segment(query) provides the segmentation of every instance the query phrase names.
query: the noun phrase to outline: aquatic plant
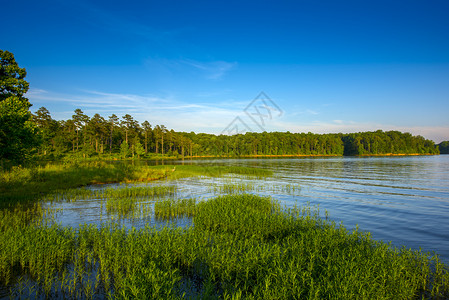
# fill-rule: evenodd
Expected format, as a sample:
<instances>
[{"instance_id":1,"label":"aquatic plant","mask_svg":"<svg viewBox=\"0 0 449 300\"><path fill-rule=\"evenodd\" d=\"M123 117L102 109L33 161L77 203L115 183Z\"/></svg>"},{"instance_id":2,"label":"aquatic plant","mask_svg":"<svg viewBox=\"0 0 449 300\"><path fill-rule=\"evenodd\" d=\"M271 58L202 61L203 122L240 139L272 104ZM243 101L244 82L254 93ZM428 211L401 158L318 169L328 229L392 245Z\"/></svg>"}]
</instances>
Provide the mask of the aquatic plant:
<instances>
[{"instance_id":1,"label":"aquatic plant","mask_svg":"<svg viewBox=\"0 0 449 300\"><path fill-rule=\"evenodd\" d=\"M254 190L256 186L252 183L245 183L241 182L243 183L233 183L217 184L213 184L210 189L212 191L216 194L220 194L239 193L243 193Z\"/></svg>"},{"instance_id":2,"label":"aquatic plant","mask_svg":"<svg viewBox=\"0 0 449 300\"><path fill-rule=\"evenodd\" d=\"M161 186L156 185L154 186L135 186L120 188L109 188L101 190L97 190L92 192L94 198L104 199L106 202L106 211L110 214L116 215L119 220L126 217L140 218L148 216L152 213L152 205L150 205L149 201L159 199L166 196L173 196L177 190L176 186L163 185Z\"/></svg>"},{"instance_id":3,"label":"aquatic plant","mask_svg":"<svg viewBox=\"0 0 449 300\"><path fill-rule=\"evenodd\" d=\"M208 190L216 194L221 194L242 193L253 192L257 193L268 192L272 194L280 194L295 195L299 195L301 189L299 185L291 184L284 184L273 182L269 182L265 181L261 184L253 181L250 182L239 179L237 180L230 180L223 183L211 183Z\"/></svg>"},{"instance_id":4,"label":"aquatic plant","mask_svg":"<svg viewBox=\"0 0 449 300\"><path fill-rule=\"evenodd\" d=\"M154 207L154 214L157 219L168 219L184 217L186 216L189 217L195 216L197 209L196 205L197 201L195 198L187 198L185 199L166 199L155 202Z\"/></svg>"},{"instance_id":5,"label":"aquatic plant","mask_svg":"<svg viewBox=\"0 0 449 300\"><path fill-rule=\"evenodd\" d=\"M165 227L161 229L148 226L139 230L125 228L111 222L100 226L86 225L75 228L62 227L55 224L43 224L38 217L25 213L3 211L0 216L0 284L8 288L12 297L49 298L83 298L94 297L175 299L180 298L224 298L287 299L291 298L384 299L449 298L449 269L434 256L404 248L395 248L388 244L372 240L369 234L356 229L350 232L342 225L320 218L318 209L305 206L286 209L271 198L245 194L231 194L200 202L179 201L174 204L161 201L160 212L194 211L193 226L187 228Z\"/></svg>"}]
</instances>

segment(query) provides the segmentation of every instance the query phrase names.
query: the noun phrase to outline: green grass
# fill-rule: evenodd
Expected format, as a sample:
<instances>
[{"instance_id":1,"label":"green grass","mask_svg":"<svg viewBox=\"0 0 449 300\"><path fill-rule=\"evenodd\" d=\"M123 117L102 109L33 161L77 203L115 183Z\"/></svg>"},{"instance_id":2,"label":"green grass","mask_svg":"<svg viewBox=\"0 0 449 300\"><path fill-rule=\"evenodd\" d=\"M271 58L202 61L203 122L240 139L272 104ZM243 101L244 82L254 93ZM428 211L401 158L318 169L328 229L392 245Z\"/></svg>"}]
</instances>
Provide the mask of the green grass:
<instances>
[{"instance_id":1,"label":"green grass","mask_svg":"<svg viewBox=\"0 0 449 300\"><path fill-rule=\"evenodd\" d=\"M196 202L198 201L194 198L190 198L186 199L168 199L162 200L155 202L154 207L154 211L156 219L167 220L177 218L186 217L184 216L191 217L195 215L197 211Z\"/></svg>"},{"instance_id":2,"label":"green grass","mask_svg":"<svg viewBox=\"0 0 449 300\"><path fill-rule=\"evenodd\" d=\"M217 166L195 165L177 165L174 172L170 173L170 178L177 179L188 177L199 176L217 177L228 174L235 174L249 176L259 178L273 175L273 172L269 170L260 168L243 167L237 166ZM169 169L172 170L176 166L169 166Z\"/></svg>"},{"instance_id":3,"label":"green grass","mask_svg":"<svg viewBox=\"0 0 449 300\"><path fill-rule=\"evenodd\" d=\"M193 211L193 226L186 228L166 227L160 230L148 226L140 230L124 228L112 223L99 227L85 225L75 229L41 222L43 213L3 210L0 215L0 283L9 288L12 297L51 298L59 297L74 298L106 297L160 299L196 298L211 299L401 299L428 298L443 299L449 297L449 278L447 266L428 254L401 248L394 248L390 245L372 240L369 234L357 230L350 232L341 225L321 219L317 210L309 207L285 209L276 201L271 198L245 194L233 194L215 198L208 201L178 200L172 203L159 201L162 212L182 211L187 214Z\"/></svg>"},{"instance_id":4,"label":"green grass","mask_svg":"<svg viewBox=\"0 0 449 300\"><path fill-rule=\"evenodd\" d=\"M210 187L211 192L212 191L216 194L223 194L238 193L242 193L255 190L256 186L252 183L246 183L243 182L239 183L227 183L220 185L222 184L215 184Z\"/></svg>"},{"instance_id":5,"label":"green grass","mask_svg":"<svg viewBox=\"0 0 449 300\"><path fill-rule=\"evenodd\" d=\"M100 162L79 162L49 163L44 166L24 167L14 167L8 170L4 170L0 171L0 208L14 206L19 202L33 202L39 200L43 197L47 197L61 191L92 184L130 182L145 182L167 178L174 179L196 176L219 176L232 173L255 177L271 176L272 172L266 169L242 167L181 165L177 166L170 165L154 166L134 165L122 162L116 163Z\"/></svg>"},{"instance_id":6,"label":"green grass","mask_svg":"<svg viewBox=\"0 0 449 300\"><path fill-rule=\"evenodd\" d=\"M307 206L286 210L274 199L244 193L254 191L295 194L300 190L295 184L259 186L239 180L211 186L215 193L228 193L205 202L194 199L176 199L177 187L170 185L130 185L95 190L77 187L94 183L125 182L142 182L157 179L175 179L194 176L218 177L228 174L238 174L240 179L271 176L273 172L262 169L222 166L136 166L120 163L89 162L70 164L50 164L41 167L17 168L0 172L0 205L8 208L0 210L0 289L5 286L13 298L133 298L168 299L190 298L217 299L414 299L424 298L449 299L449 269L435 256L404 248L395 248L388 244L372 240L369 234L358 230L350 232L341 225L322 219L318 210ZM166 227L159 229L150 226L140 229L126 229L113 221L102 226L82 225L77 228L63 227L55 223L54 210L41 208L39 200L62 201L76 201L80 199L99 199L106 207L106 212L118 218L153 215L162 220L183 217L193 217L193 225L187 228Z\"/></svg>"},{"instance_id":7,"label":"green grass","mask_svg":"<svg viewBox=\"0 0 449 300\"><path fill-rule=\"evenodd\" d=\"M299 195L300 189L299 184L286 184L272 183L265 181L261 184L256 184L253 182L246 182L239 179L236 180L233 179L226 181L222 184L218 183L212 183L209 187L209 191L214 193L218 195L225 194L244 193L251 192L268 192L272 194L278 194Z\"/></svg>"}]
</instances>

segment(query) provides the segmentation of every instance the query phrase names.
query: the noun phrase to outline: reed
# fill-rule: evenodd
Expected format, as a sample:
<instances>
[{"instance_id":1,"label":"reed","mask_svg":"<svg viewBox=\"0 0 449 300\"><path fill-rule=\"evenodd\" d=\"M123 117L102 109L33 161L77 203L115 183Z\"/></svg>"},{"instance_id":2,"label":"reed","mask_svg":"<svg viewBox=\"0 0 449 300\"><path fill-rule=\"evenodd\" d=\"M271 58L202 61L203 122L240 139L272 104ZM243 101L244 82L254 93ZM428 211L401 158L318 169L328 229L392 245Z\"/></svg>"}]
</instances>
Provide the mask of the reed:
<instances>
[{"instance_id":1,"label":"reed","mask_svg":"<svg viewBox=\"0 0 449 300\"><path fill-rule=\"evenodd\" d=\"M268 192L271 194L280 194L295 195L299 195L301 189L298 184L282 184L266 182L266 181L261 184L257 184L253 181L249 182L242 181L241 179L237 180L232 179L223 183L211 183L209 187L209 191L217 195L224 194L240 193L255 192L257 193Z\"/></svg>"},{"instance_id":2,"label":"reed","mask_svg":"<svg viewBox=\"0 0 449 300\"><path fill-rule=\"evenodd\" d=\"M155 202L154 207L155 218L165 220L176 218L188 217L192 217L196 215L197 209L196 205L197 201L195 198L189 198L185 199L168 199L162 200Z\"/></svg>"},{"instance_id":3,"label":"reed","mask_svg":"<svg viewBox=\"0 0 449 300\"><path fill-rule=\"evenodd\" d=\"M123 188L107 188L102 190L98 190L93 192L93 197L96 198L112 198L110 197L119 198L149 198L171 196L176 194L177 190L177 186L173 185L156 185L152 186L127 186Z\"/></svg>"},{"instance_id":4,"label":"reed","mask_svg":"<svg viewBox=\"0 0 449 300\"><path fill-rule=\"evenodd\" d=\"M244 193L246 192L255 190L255 185L252 183L247 183L241 182L243 183L234 183L216 184L212 184L209 190L216 194L221 194L240 193Z\"/></svg>"}]
</instances>

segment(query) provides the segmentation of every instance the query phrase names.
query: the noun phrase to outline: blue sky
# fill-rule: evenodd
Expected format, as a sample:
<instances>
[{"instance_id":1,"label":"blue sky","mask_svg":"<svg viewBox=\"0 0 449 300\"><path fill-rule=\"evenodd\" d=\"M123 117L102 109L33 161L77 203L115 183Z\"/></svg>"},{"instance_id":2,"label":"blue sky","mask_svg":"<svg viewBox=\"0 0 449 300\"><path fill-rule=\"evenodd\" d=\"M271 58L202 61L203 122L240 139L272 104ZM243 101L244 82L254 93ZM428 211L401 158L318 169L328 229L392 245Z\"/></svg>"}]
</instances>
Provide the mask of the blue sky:
<instances>
[{"instance_id":1,"label":"blue sky","mask_svg":"<svg viewBox=\"0 0 449 300\"><path fill-rule=\"evenodd\" d=\"M113 113L122 116L128 113L141 122L147 119L152 125L161 124L177 131L221 133L237 116L252 130L329 133L375 130L400 130L422 135L437 142L449 139L449 1L435 1L148 1L95 1L79 0L27 1L3 1L2 6L0 48L14 53L19 65L27 69L30 89L27 95L33 105L32 112L45 105L55 119L69 119L77 107L90 116L98 112L106 118ZM266 112L263 126L258 126L244 110L252 103L260 108L262 103L251 102L263 91L270 99L264 103L281 111Z\"/></svg>"}]
</instances>

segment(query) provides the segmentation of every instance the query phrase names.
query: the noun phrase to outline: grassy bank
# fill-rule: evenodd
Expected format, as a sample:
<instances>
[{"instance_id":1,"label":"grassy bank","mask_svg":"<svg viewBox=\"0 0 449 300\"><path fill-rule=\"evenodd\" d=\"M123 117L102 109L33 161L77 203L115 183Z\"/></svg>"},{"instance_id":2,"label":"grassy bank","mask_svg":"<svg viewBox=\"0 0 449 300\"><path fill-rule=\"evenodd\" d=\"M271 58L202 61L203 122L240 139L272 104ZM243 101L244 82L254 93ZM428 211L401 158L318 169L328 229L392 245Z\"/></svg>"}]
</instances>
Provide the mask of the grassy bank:
<instances>
[{"instance_id":1,"label":"grassy bank","mask_svg":"<svg viewBox=\"0 0 449 300\"><path fill-rule=\"evenodd\" d=\"M124 182L144 182L167 178L176 179L194 176L219 176L230 173L235 174L255 176L270 176L272 172L264 169L241 167L221 166L169 165L155 166L135 165L120 162L116 163L100 162L77 162L71 163L67 162L65 163L49 163L43 166L25 167L14 167L8 170L0 171L0 208L6 206L14 205L19 202L33 202L57 191L93 184L113 183Z\"/></svg>"},{"instance_id":2,"label":"grassy bank","mask_svg":"<svg viewBox=\"0 0 449 300\"><path fill-rule=\"evenodd\" d=\"M4 211L0 213L0 282L13 297L52 298L83 298L100 297L170 299L184 298L262 299L375 299L449 298L448 269L435 257L429 258L427 254L404 249L393 249L389 245L372 240L368 234L359 231L349 232L342 226L319 218L318 212L307 207L285 210L274 199L244 194L217 197L206 202L184 201L163 204L157 208L162 218L177 217L174 211L193 216L194 226L185 229L168 227L161 230L149 227L138 230L127 230L111 223L101 227L85 226L76 229L42 224L42 214Z\"/></svg>"}]
</instances>

